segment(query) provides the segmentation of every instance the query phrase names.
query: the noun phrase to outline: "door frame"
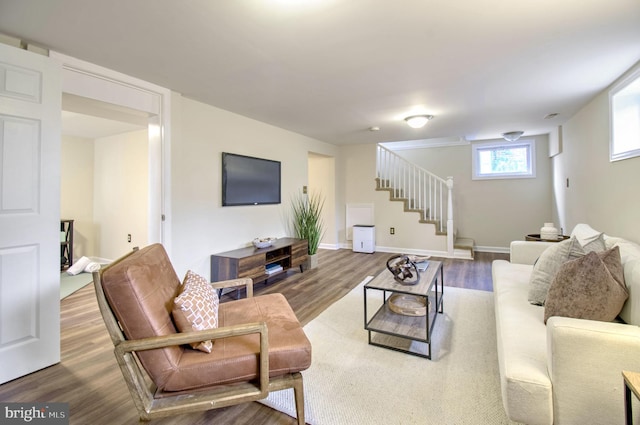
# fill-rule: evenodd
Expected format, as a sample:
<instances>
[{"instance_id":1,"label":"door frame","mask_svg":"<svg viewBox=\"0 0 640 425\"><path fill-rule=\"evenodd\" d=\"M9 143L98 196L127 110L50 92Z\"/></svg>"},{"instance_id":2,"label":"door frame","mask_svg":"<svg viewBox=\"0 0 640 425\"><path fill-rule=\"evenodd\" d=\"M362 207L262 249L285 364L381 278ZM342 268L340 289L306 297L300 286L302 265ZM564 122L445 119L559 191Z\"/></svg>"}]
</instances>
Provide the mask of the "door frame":
<instances>
[{"instance_id":1,"label":"door frame","mask_svg":"<svg viewBox=\"0 0 640 425\"><path fill-rule=\"evenodd\" d=\"M171 254L171 226L170 159L171 125L171 91L160 86L84 61L50 50L50 57L59 61L62 66L62 92L100 101L148 113L149 157L149 184L148 243L162 243L169 254Z\"/></svg>"}]
</instances>

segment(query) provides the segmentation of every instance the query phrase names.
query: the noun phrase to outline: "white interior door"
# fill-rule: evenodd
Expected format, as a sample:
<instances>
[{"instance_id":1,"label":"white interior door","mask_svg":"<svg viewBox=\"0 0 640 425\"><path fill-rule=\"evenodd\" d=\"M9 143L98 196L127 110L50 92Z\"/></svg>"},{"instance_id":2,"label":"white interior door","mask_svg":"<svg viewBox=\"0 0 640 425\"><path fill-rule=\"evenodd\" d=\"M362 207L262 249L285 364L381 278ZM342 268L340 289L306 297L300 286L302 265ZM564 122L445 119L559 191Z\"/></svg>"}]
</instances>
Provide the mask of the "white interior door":
<instances>
[{"instance_id":1,"label":"white interior door","mask_svg":"<svg viewBox=\"0 0 640 425\"><path fill-rule=\"evenodd\" d=\"M53 59L13 47L0 44L0 384L59 362L60 354L59 282L60 278L60 148L61 66Z\"/></svg>"}]
</instances>

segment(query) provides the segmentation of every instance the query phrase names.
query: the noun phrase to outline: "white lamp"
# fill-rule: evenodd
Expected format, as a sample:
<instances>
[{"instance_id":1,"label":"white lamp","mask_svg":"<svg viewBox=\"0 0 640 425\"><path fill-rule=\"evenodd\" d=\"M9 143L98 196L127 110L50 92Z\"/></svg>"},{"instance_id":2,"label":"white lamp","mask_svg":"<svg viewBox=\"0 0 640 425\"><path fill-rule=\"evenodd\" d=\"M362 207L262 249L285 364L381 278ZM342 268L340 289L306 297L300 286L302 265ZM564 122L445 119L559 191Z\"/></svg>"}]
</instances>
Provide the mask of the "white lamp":
<instances>
[{"instance_id":1,"label":"white lamp","mask_svg":"<svg viewBox=\"0 0 640 425\"><path fill-rule=\"evenodd\" d=\"M502 134L502 137L506 140L512 142L516 141L522 136L524 132L522 131L509 131L511 132L506 132Z\"/></svg>"},{"instance_id":2,"label":"white lamp","mask_svg":"<svg viewBox=\"0 0 640 425\"><path fill-rule=\"evenodd\" d=\"M416 115L412 116L409 116L404 119L410 127L415 128L422 128L427 122L433 118L433 116L431 115Z\"/></svg>"}]
</instances>

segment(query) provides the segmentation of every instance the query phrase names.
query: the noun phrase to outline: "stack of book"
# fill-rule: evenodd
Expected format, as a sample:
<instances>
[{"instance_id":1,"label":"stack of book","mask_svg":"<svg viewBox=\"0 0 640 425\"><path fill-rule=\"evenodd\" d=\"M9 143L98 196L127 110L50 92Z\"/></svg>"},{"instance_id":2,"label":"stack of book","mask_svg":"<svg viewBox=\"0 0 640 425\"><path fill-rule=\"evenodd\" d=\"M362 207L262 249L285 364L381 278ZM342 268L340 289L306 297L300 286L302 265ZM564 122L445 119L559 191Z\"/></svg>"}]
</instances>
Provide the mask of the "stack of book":
<instances>
[{"instance_id":1,"label":"stack of book","mask_svg":"<svg viewBox=\"0 0 640 425\"><path fill-rule=\"evenodd\" d=\"M422 272L427 270L429 263L429 261L423 261L415 263L416 267L418 270L418 271Z\"/></svg>"},{"instance_id":2,"label":"stack of book","mask_svg":"<svg viewBox=\"0 0 640 425\"><path fill-rule=\"evenodd\" d=\"M276 263L271 263L273 264L268 264L265 266L266 274L271 275L275 273L279 272L283 270L283 268L280 264Z\"/></svg>"}]
</instances>

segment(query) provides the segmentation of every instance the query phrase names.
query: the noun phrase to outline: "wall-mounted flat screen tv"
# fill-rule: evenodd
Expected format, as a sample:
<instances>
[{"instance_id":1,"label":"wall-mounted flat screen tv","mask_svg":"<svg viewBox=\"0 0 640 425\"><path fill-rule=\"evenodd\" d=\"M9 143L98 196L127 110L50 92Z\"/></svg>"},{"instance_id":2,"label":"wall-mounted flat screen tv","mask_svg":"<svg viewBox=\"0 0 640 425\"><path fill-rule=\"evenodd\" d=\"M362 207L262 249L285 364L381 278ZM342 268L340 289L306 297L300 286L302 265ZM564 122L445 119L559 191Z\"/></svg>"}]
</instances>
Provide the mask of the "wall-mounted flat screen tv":
<instances>
[{"instance_id":1,"label":"wall-mounted flat screen tv","mask_svg":"<svg viewBox=\"0 0 640 425\"><path fill-rule=\"evenodd\" d=\"M222 206L252 205L275 204L281 203L281 163L277 161L246 156L222 152Z\"/></svg>"}]
</instances>

